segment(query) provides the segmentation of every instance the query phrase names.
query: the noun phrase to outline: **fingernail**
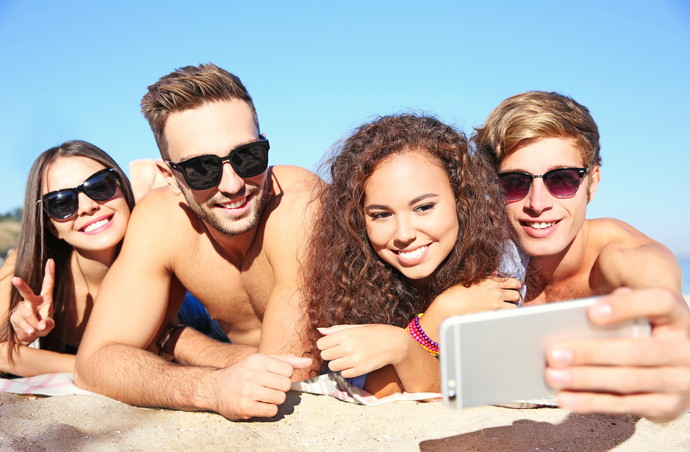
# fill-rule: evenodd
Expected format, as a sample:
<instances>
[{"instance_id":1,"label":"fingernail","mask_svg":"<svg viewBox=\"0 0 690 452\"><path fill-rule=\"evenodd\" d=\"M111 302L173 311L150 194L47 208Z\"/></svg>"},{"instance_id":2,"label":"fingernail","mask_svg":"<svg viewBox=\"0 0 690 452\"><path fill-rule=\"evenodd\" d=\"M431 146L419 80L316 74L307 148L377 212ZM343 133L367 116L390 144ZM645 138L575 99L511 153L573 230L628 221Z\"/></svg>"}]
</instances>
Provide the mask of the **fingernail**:
<instances>
[{"instance_id":1,"label":"fingernail","mask_svg":"<svg viewBox=\"0 0 690 452\"><path fill-rule=\"evenodd\" d=\"M327 334L327 332L328 328L321 327L317 327L319 328L316 328L318 332L319 331L322 334Z\"/></svg>"},{"instance_id":2,"label":"fingernail","mask_svg":"<svg viewBox=\"0 0 690 452\"><path fill-rule=\"evenodd\" d=\"M34 333L34 329L33 328L29 328L25 330L26 333L30 335Z\"/></svg>"},{"instance_id":3,"label":"fingernail","mask_svg":"<svg viewBox=\"0 0 690 452\"><path fill-rule=\"evenodd\" d=\"M571 382L571 376L569 371L558 369L547 369L548 383L553 387L557 389L565 387Z\"/></svg>"},{"instance_id":4,"label":"fingernail","mask_svg":"<svg viewBox=\"0 0 690 452\"><path fill-rule=\"evenodd\" d=\"M555 349L550 351L550 358L551 364L556 364L565 365L570 364L573 360L573 354L570 350L564 349Z\"/></svg>"},{"instance_id":5,"label":"fingernail","mask_svg":"<svg viewBox=\"0 0 690 452\"><path fill-rule=\"evenodd\" d=\"M601 320L606 320L610 318L612 314L612 308L610 304L601 302L595 304L591 307L590 314L595 317Z\"/></svg>"}]
</instances>

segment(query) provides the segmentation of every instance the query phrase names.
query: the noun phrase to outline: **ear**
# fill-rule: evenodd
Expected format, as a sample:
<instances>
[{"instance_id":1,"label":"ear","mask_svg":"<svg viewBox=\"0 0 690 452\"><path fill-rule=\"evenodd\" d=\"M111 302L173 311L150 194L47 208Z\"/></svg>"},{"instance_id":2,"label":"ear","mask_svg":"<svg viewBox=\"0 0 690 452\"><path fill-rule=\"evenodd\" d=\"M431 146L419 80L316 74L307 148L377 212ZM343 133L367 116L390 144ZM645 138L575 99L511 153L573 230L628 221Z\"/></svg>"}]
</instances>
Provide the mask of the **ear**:
<instances>
[{"instance_id":1,"label":"ear","mask_svg":"<svg viewBox=\"0 0 690 452\"><path fill-rule=\"evenodd\" d=\"M588 199L588 204L593 199L599 184L601 176L600 170L600 166L598 165L594 167L589 171L588 175L590 179L587 189Z\"/></svg>"},{"instance_id":2,"label":"ear","mask_svg":"<svg viewBox=\"0 0 690 452\"><path fill-rule=\"evenodd\" d=\"M159 157L155 162L159 173L163 178L166 182L173 193L176 195L182 194L172 169L169 167L170 166Z\"/></svg>"}]
</instances>

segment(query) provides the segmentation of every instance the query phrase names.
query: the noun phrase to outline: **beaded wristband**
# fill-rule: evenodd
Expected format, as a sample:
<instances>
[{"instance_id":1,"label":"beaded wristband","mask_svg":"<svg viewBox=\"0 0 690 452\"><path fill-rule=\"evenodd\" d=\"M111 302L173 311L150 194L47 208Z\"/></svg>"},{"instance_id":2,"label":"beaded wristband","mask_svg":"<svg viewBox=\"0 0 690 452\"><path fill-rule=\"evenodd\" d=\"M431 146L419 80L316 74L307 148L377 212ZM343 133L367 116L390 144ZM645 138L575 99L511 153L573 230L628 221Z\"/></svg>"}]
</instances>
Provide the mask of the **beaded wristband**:
<instances>
[{"instance_id":1,"label":"beaded wristband","mask_svg":"<svg viewBox=\"0 0 690 452\"><path fill-rule=\"evenodd\" d=\"M438 343L429 338L422 328L419 322L419 318L424 314L420 313L411 320L406 328L405 328L416 341L428 352L433 356L438 357L439 353L439 347Z\"/></svg>"}]
</instances>

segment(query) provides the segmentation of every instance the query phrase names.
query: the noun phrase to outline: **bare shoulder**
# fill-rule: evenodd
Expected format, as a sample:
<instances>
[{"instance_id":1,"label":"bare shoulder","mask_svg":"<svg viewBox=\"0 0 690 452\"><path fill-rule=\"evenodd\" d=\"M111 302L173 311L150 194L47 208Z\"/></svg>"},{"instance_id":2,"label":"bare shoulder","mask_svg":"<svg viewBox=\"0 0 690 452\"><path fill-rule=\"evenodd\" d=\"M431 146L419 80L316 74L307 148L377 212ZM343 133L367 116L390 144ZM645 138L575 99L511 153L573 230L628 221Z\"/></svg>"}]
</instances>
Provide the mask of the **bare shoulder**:
<instances>
[{"instance_id":1,"label":"bare shoulder","mask_svg":"<svg viewBox=\"0 0 690 452\"><path fill-rule=\"evenodd\" d=\"M269 217L273 216L282 220L286 220L290 215L294 218L297 214L301 217L308 214L307 209L309 209L310 205L318 199L318 191L323 186L323 182L320 178L310 171L300 167L283 165L285 166L272 166L271 179L272 185L271 194L273 198L269 210Z\"/></svg>"},{"instance_id":2,"label":"bare shoulder","mask_svg":"<svg viewBox=\"0 0 690 452\"><path fill-rule=\"evenodd\" d=\"M295 260L295 250L301 248L308 238L316 208L319 190L323 185L323 181L313 173L303 168L292 166L277 166L272 168L272 183L271 198L268 202L264 212L265 218L265 250L270 255Z\"/></svg>"},{"instance_id":3,"label":"bare shoulder","mask_svg":"<svg viewBox=\"0 0 690 452\"><path fill-rule=\"evenodd\" d=\"M128 248L130 243L138 248L144 247L149 252L158 252L168 254L179 247L179 244L188 242L194 235L194 227L199 221L198 217L194 215L186 204L182 195L177 195L166 188L160 188L150 192L138 202L132 212L126 235L124 251Z\"/></svg>"},{"instance_id":4,"label":"bare shoulder","mask_svg":"<svg viewBox=\"0 0 690 452\"><path fill-rule=\"evenodd\" d=\"M601 279L601 283L612 288L623 286L633 287L638 286L664 286L672 289L680 282L680 270L676 259L668 248L627 223L618 219L608 218L587 221L588 229L588 242L597 250L596 269Z\"/></svg>"},{"instance_id":5,"label":"bare shoulder","mask_svg":"<svg viewBox=\"0 0 690 452\"><path fill-rule=\"evenodd\" d=\"M273 190L277 193L283 193L288 196L295 196L312 195L315 189L318 189L323 183L320 178L310 171L301 167L286 165L281 165L272 167Z\"/></svg>"},{"instance_id":6,"label":"bare shoulder","mask_svg":"<svg viewBox=\"0 0 690 452\"><path fill-rule=\"evenodd\" d=\"M656 242L642 232L631 225L621 220L613 218L599 218L586 221L589 232L590 240L596 241L602 248L612 244L615 247L633 247Z\"/></svg>"}]
</instances>

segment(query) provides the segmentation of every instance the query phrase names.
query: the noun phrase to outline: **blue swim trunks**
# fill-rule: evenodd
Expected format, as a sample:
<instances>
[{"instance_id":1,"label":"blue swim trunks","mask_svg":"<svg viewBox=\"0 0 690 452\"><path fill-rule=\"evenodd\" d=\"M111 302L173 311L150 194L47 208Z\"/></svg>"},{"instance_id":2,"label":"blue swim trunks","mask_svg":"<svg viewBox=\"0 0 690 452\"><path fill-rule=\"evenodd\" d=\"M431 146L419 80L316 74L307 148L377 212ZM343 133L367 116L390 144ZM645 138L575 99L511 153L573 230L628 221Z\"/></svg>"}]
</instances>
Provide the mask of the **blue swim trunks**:
<instances>
[{"instance_id":1,"label":"blue swim trunks","mask_svg":"<svg viewBox=\"0 0 690 452\"><path fill-rule=\"evenodd\" d=\"M195 297L191 293L187 292L184 299L182 306L178 314L182 325L189 326L206 335L216 340L223 342L231 342L216 320L212 319L208 312L201 302Z\"/></svg>"}]
</instances>

